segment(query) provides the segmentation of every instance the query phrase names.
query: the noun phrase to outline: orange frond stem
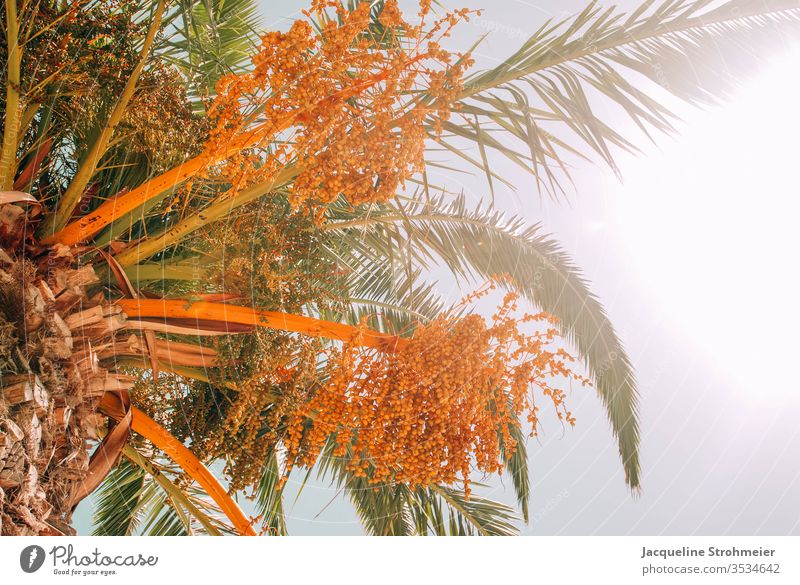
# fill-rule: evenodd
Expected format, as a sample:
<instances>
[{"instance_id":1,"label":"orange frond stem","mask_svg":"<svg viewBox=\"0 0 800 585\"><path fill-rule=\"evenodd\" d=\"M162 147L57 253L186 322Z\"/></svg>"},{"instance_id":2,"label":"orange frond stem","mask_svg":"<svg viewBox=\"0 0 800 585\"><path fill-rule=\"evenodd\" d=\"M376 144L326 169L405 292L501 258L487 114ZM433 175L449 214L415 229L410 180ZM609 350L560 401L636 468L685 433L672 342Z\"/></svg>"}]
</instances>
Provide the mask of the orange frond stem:
<instances>
[{"instance_id":1,"label":"orange frond stem","mask_svg":"<svg viewBox=\"0 0 800 585\"><path fill-rule=\"evenodd\" d=\"M116 302L131 320L152 319L159 319L169 324L172 319L185 328L193 320L198 324L198 328L204 330L213 330L214 326L226 328L230 325L267 327L345 342L392 352L402 347L407 342L400 337L357 327L303 316L220 303L215 303L202 301L196 302L180 299L121 299Z\"/></svg>"},{"instance_id":2,"label":"orange frond stem","mask_svg":"<svg viewBox=\"0 0 800 585\"><path fill-rule=\"evenodd\" d=\"M231 522L240 535L255 536L257 533L238 505L203 463L180 441L155 421L137 408L132 407L133 413L132 429L154 444L184 470L216 503ZM112 395L106 394L101 402L100 409L107 415L113 418L120 414Z\"/></svg>"}]
</instances>

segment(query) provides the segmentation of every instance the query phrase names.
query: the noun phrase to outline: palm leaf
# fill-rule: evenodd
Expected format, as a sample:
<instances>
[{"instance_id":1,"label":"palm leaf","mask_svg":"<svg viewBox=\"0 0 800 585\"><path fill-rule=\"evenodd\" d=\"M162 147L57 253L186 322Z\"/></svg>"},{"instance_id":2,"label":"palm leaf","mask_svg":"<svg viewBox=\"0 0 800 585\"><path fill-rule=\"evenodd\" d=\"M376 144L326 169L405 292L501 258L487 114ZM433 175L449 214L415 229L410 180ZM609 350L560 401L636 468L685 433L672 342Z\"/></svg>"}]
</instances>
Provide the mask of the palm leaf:
<instances>
[{"instance_id":1,"label":"palm leaf","mask_svg":"<svg viewBox=\"0 0 800 585\"><path fill-rule=\"evenodd\" d=\"M518 520L514 509L506 505L471 493L468 499L462 491L450 487L440 486L434 486L425 491L417 490L415 494L416 507L427 508L429 503L437 498L449 510L449 525L448 534L453 535L511 536L517 534L518 530L513 523ZM432 518L436 525L441 525L443 518L439 515ZM438 509L442 509L441 504Z\"/></svg>"},{"instance_id":2,"label":"palm leaf","mask_svg":"<svg viewBox=\"0 0 800 585\"><path fill-rule=\"evenodd\" d=\"M287 530L283 505L283 495L282 490L278 489L278 482L281 477L277 451L273 450L267 458L262 469L261 478L256 490L256 507L258 514L262 516L262 526L266 527L271 535L287 535Z\"/></svg>"},{"instance_id":3,"label":"palm leaf","mask_svg":"<svg viewBox=\"0 0 800 585\"><path fill-rule=\"evenodd\" d=\"M346 493L354 506L365 529L369 535L398 536L435 534L440 535L515 535L518 531L513 523L519 519L513 509L506 505L472 494L467 498L461 490L445 486L436 486L412 488L402 484L392 485L388 484L372 485L367 478L356 476L346 469L348 460L352 455L352 448L346 457L333 457L333 443L331 439L320 458L318 473L321 477L330 477L340 490Z\"/></svg>"},{"instance_id":4,"label":"palm leaf","mask_svg":"<svg viewBox=\"0 0 800 585\"><path fill-rule=\"evenodd\" d=\"M512 437L516 443L516 449L509 457L501 440L500 444L506 470L510 477L525 524L529 522L529 505L531 490L526 441L526 437L516 416L509 427Z\"/></svg>"},{"instance_id":5,"label":"palm leaf","mask_svg":"<svg viewBox=\"0 0 800 585\"><path fill-rule=\"evenodd\" d=\"M231 72L240 72L248 67L258 39L257 34L263 24L258 2L252 0L179 0L173 13L159 52L161 58L177 67L189 82L191 97L196 99L198 107L202 106L200 99L207 97L220 77Z\"/></svg>"},{"instance_id":6,"label":"palm leaf","mask_svg":"<svg viewBox=\"0 0 800 585\"><path fill-rule=\"evenodd\" d=\"M387 259L374 241L376 234L368 233L363 237L354 231L338 231L323 239L320 251L325 258L340 269L343 274L334 284L330 294L336 302L332 308L320 308L320 318L333 321L342 321L356 326L365 316L372 328L386 333L411 332L415 324L433 319L443 310L444 303L435 290L435 283L426 283L422 278L421 269L412 267L401 257Z\"/></svg>"},{"instance_id":7,"label":"palm leaf","mask_svg":"<svg viewBox=\"0 0 800 585\"><path fill-rule=\"evenodd\" d=\"M474 165L489 173L491 162L483 153L486 148L523 166L535 176L540 190L555 195L564 192L564 179L569 180L571 163L584 158L587 149L616 170L614 150L636 151L635 141L602 106L609 103L622 110L643 133L672 132L677 117L663 102L664 90L694 105L711 104L729 97L739 82L800 31L800 2L796 0L771 0L756 3L749 0L734 0L712 9L713 0L649 0L629 14L591 2L577 17L545 22L520 49L495 68L472 75L465 84L461 102L464 124L450 124L442 142L452 149L464 149L465 140L476 144L482 152L481 160L473 159Z\"/></svg>"},{"instance_id":8,"label":"palm leaf","mask_svg":"<svg viewBox=\"0 0 800 585\"><path fill-rule=\"evenodd\" d=\"M318 460L318 474L320 478L329 477L339 490L345 492L353 505L366 532L371 535L394 536L405 536L413 534L414 528L400 489L387 485L371 486L367 478L358 476L347 470L347 463L353 455L353 448L348 446L348 454L344 457L333 456L335 441L331 437Z\"/></svg>"},{"instance_id":9,"label":"palm leaf","mask_svg":"<svg viewBox=\"0 0 800 585\"><path fill-rule=\"evenodd\" d=\"M96 503L93 516L93 535L98 536L130 535L135 533L137 526L141 520L142 497L145 490L145 473L143 469L135 465L124 458L120 463L106 478L98 490L96 496Z\"/></svg>"},{"instance_id":10,"label":"palm leaf","mask_svg":"<svg viewBox=\"0 0 800 585\"><path fill-rule=\"evenodd\" d=\"M154 458L147 458L130 446L126 446L124 459L106 478L99 489L93 517L93 535L116 536L138 534L162 535L209 534L233 533L233 529L219 520L220 512L195 485L180 487L170 478L177 475L171 466Z\"/></svg>"}]
</instances>

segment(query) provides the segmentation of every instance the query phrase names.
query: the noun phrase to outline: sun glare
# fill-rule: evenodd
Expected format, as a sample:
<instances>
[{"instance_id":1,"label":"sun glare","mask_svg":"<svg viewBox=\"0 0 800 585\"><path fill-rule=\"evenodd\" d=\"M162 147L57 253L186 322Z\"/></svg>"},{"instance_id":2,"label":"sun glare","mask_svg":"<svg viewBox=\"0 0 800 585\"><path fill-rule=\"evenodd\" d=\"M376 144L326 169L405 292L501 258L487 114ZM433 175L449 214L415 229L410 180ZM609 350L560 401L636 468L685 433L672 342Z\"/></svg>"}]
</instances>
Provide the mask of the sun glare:
<instances>
[{"instance_id":1,"label":"sun glare","mask_svg":"<svg viewBox=\"0 0 800 585\"><path fill-rule=\"evenodd\" d=\"M662 149L629 162L623 169L625 184L606 185L618 210L618 230L641 278L680 336L712 358L741 391L738 396L761 400L800 400L797 370L800 326L800 261L800 185L798 181L800 122L800 52L797 48L775 59L757 75L744 83L731 104L701 112L690 112L679 136L662 142Z\"/></svg>"}]
</instances>

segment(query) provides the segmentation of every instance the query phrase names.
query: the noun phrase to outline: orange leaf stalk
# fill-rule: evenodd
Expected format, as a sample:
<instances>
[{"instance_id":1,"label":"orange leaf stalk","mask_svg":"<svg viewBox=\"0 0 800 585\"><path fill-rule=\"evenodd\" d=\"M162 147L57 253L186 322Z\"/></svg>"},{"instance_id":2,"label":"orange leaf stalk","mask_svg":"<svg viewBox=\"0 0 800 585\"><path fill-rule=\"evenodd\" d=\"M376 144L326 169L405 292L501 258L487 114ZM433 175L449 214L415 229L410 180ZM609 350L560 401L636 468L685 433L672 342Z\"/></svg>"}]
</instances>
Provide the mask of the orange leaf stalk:
<instances>
[{"instance_id":1,"label":"orange leaf stalk","mask_svg":"<svg viewBox=\"0 0 800 585\"><path fill-rule=\"evenodd\" d=\"M402 348L407 341L400 337L348 325L303 316L271 311L267 311L234 305L201 301L193 303L182 299L121 299L116 301L130 319L160 319L168 322L172 319L179 320L185 326L187 320L223 324L246 325L267 327L345 342L352 342L357 345L392 352Z\"/></svg>"},{"instance_id":2,"label":"orange leaf stalk","mask_svg":"<svg viewBox=\"0 0 800 585\"><path fill-rule=\"evenodd\" d=\"M168 456L184 470L193 480L197 482L216 503L231 522L240 535L255 536L257 533L238 505L229 495L221 484L187 447L147 415L135 407L132 407L133 414L132 429L151 442ZM120 413L113 396L105 394L99 408L112 418L116 418Z\"/></svg>"},{"instance_id":3,"label":"orange leaf stalk","mask_svg":"<svg viewBox=\"0 0 800 585\"><path fill-rule=\"evenodd\" d=\"M210 162L202 154L146 182L125 194L113 197L93 211L68 225L61 230L43 239L41 243L48 245L59 243L69 246L75 245L90 238L119 217L129 212L171 188L198 174ZM225 158L221 155L220 160Z\"/></svg>"}]
</instances>

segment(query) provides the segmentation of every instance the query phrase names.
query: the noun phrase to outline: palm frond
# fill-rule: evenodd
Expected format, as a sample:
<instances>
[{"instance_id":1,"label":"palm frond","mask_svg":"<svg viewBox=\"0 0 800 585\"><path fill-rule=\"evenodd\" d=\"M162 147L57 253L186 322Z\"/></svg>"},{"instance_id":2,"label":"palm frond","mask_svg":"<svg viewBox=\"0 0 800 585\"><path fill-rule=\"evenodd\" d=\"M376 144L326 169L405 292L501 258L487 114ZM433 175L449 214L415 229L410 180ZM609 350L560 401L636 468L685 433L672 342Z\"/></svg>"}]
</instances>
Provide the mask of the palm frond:
<instances>
[{"instance_id":1,"label":"palm frond","mask_svg":"<svg viewBox=\"0 0 800 585\"><path fill-rule=\"evenodd\" d=\"M262 19L258 3L254 0L179 0L173 12L159 54L165 61L173 64L182 72L188 81L194 98L204 98L212 91L217 80L223 75L233 72L240 72L250 66L250 59L255 50Z\"/></svg>"},{"instance_id":2,"label":"palm frond","mask_svg":"<svg viewBox=\"0 0 800 585\"><path fill-rule=\"evenodd\" d=\"M118 466L106 478L98 491L98 497L93 517L93 535L115 536L139 534L155 535L220 534L235 533L234 529L222 521L220 509L194 484L179 484L176 480L180 474L173 466L156 455L147 457L129 445L125 447L125 456Z\"/></svg>"},{"instance_id":3,"label":"palm frond","mask_svg":"<svg viewBox=\"0 0 800 585\"><path fill-rule=\"evenodd\" d=\"M519 50L495 68L475 74L466 81L461 101L464 124L449 123L441 143L454 150L463 148L466 140L511 160L534 174L539 190L556 196L564 192L574 162L586 158L586 149L616 170L615 155L616 150L636 151L636 140L609 113L608 102L622 110L647 137L652 132L672 132L677 117L663 102L663 91L695 105L710 104L729 97L739 82L800 31L800 4L799 0L731 1L712 9L713 0L648 0L630 14L592 2L576 17L544 23ZM491 172L491 160L484 154L471 162L485 172Z\"/></svg>"},{"instance_id":4,"label":"palm frond","mask_svg":"<svg viewBox=\"0 0 800 585\"><path fill-rule=\"evenodd\" d=\"M365 318L369 326L378 331L393 334L403 333L410 334L417 323L429 321L441 313L444 304L436 289L436 284L423 281L419 267L408 271L406 266L397 266L352 234L343 234L335 246L332 241L323 246L323 254L345 273L332 292L335 302L333 306L320 308L320 318L333 321L342 321L356 326ZM338 250L338 244L343 244Z\"/></svg>"},{"instance_id":5,"label":"palm frond","mask_svg":"<svg viewBox=\"0 0 800 585\"><path fill-rule=\"evenodd\" d=\"M191 533L191 522L183 510L179 511L168 495L144 469L127 459L123 459L119 466L108 475L98 491L98 502L93 515L93 536L124 536L138 534L169 536L187 535Z\"/></svg>"},{"instance_id":6,"label":"palm frond","mask_svg":"<svg viewBox=\"0 0 800 585\"><path fill-rule=\"evenodd\" d=\"M143 469L135 465L124 458L120 463L106 478L98 490L96 496L96 503L93 515L93 536L117 536L134 534L141 519L141 513L143 494L145 490L145 473Z\"/></svg>"},{"instance_id":7,"label":"palm frond","mask_svg":"<svg viewBox=\"0 0 800 585\"><path fill-rule=\"evenodd\" d=\"M402 488L391 486L379 486L377 489L368 485L367 481L348 481L345 490L358 515L362 525L367 533L374 536L408 536L414 534L414 526L402 492ZM348 474L351 479L355 479L352 475Z\"/></svg>"},{"instance_id":8,"label":"palm frond","mask_svg":"<svg viewBox=\"0 0 800 585\"><path fill-rule=\"evenodd\" d=\"M328 477L342 491L346 493L354 507L365 530L368 534L376 536L405 536L414 534L414 527L401 493L401 489L388 485L372 486L366 477L357 476L347 469L347 462L352 456L352 447L348 448L349 454L344 457L334 456L334 441L331 437L320 457L317 472L320 478Z\"/></svg>"},{"instance_id":9,"label":"palm frond","mask_svg":"<svg viewBox=\"0 0 800 585\"><path fill-rule=\"evenodd\" d=\"M278 482L281 476L277 453L274 449L267 458L262 469L262 475L256 490L256 507L258 514L262 516L262 525L273 535L287 535L287 530L283 505L283 495L282 490L278 489Z\"/></svg>"},{"instance_id":10,"label":"palm frond","mask_svg":"<svg viewBox=\"0 0 800 585\"><path fill-rule=\"evenodd\" d=\"M513 535L519 532L513 523L519 520L513 509L505 504L472 494L467 498L461 490L445 486L436 486L412 488L403 484L392 485L388 484L372 485L367 478L357 476L347 470L348 457L352 455L352 448L347 457L333 457L333 441L330 440L320 461L318 472L321 477L330 477L341 490L346 493L355 508L366 531L371 535L395 536L420 535Z\"/></svg>"},{"instance_id":11,"label":"palm frond","mask_svg":"<svg viewBox=\"0 0 800 585\"><path fill-rule=\"evenodd\" d=\"M481 497L473 493L467 499L462 491L447 486L434 486L425 490L416 490L414 494L415 503L411 505L412 509L435 513L428 516L431 529L436 526L435 534L441 534L441 526L447 526L446 534L462 536L474 535L489 536L512 536L519 533L514 523L519 520L514 510L505 504ZM444 513L446 509L448 517L445 522Z\"/></svg>"},{"instance_id":12,"label":"palm frond","mask_svg":"<svg viewBox=\"0 0 800 585\"><path fill-rule=\"evenodd\" d=\"M168 499L163 497L158 491L155 485L149 485L148 491L160 497L153 498L153 504L147 507L144 516L142 523L142 534L150 536L185 536L191 534L188 528L189 524L188 520L183 513L168 505Z\"/></svg>"},{"instance_id":13,"label":"palm frond","mask_svg":"<svg viewBox=\"0 0 800 585\"><path fill-rule=\"evenodd\" d=\"M509 456L506 452L502 440L500 444L506 471L510 477L525 524L529 522L529 503L531 494L530 477L529 473L526 438L517 417L509 427L512 437L516 443L516 450Z\"/></svg>"}]
</instances>

